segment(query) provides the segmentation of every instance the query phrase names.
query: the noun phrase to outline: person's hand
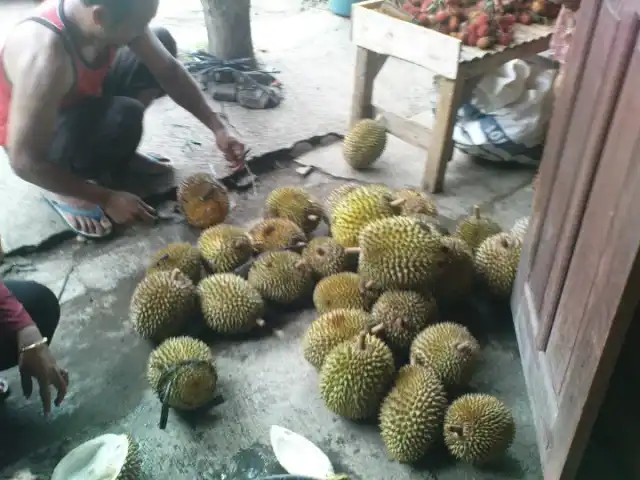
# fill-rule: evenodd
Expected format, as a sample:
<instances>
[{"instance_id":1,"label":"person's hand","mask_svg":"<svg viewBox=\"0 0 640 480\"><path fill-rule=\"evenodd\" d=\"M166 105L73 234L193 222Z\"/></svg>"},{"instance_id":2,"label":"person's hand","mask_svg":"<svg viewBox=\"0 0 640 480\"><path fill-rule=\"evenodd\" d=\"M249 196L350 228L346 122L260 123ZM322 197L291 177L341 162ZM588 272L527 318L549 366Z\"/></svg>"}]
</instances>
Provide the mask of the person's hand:
<instances>
[{"instance_id":1,"label":"person's hand","mask_svg":"<svg viewBox=\"0 0 640 480\"><path fill-rule=\"evenodd\" d=\"M50 413L52 400L51 386L55 388L57 393L54 403L58 407L66 395L69 381L68 373L59 367L45 343L20 353L19 358L19 369L22 389L26 398L30 397L33 391L33 378L37 382L45 416ZM36 327L28 327L18 333L18 348L22 349L43 339Z\"/></svg>"},{"instance_id":2,"label":"person's hand","mask_svg":"<svg viewBox=\"0 0 640 480\"><path fill-rule=\"evenodd\" d=\"M156 213L154 209L137 196L127 192L117 191L111 191L104 205L104 210L106 215L117 224L121 224L125 225L130 224L136 221L142 221L148 223L153 223Z\"/></svg>"},{"instance_id":3,"label":"person's hand","mask_svg":"<svg viewBox=\"0 0 640 480\"><path fill-rule=\"evenodd\" d=\"M226 161L232 165L234 171L244 166L244 159L245 147L243 143L242 143L232 136L230 136L226 130L222 130L216 133L216 142L217 146L224 156Z\"/></svg>"}]
</instances>

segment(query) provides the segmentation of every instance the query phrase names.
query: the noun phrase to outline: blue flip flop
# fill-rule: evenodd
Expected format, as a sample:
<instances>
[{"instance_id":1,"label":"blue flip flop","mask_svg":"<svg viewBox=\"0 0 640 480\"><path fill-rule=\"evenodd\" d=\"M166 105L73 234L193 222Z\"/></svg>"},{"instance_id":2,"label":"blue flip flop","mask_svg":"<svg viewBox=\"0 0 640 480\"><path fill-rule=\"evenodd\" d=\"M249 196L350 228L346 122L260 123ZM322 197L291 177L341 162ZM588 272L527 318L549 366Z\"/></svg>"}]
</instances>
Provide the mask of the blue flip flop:
<instances>
[{"instance_id":1,"label":"blue flip flop","mask_svg":"<svg viewBox=\"0 0 640 480\"><path fill-rule=\"evenodd\" d=\"M92 209L88 210L76 208L69 205L63 204L43 196L43 198L63 220L74 233L81 236L92 239L99 239L107 237L112 233L113 229L109 228L107 232L101 235L83 232L74 227L70 221L64 216L67 215L89 218L98 222L102 220L106 217L102 209L98 206L96 206Z\"/></svg>"}]
</instances>

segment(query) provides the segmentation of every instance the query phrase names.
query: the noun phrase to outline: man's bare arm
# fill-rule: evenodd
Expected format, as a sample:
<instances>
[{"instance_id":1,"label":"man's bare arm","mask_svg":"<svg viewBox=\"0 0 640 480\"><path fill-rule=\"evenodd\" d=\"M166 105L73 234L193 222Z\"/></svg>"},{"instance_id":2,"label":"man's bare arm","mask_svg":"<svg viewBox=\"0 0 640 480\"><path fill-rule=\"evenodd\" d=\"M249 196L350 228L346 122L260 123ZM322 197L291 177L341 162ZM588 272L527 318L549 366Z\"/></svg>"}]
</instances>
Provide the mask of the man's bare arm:
<instances>
[{"instance_id":1,"label":"man's bare arm","mask_svg":"<svg viewBox=\"0 0 640 480\"><path fill-rule=\"evenodd\" d=\"M157 80L164 91L179 105L190 113L213 132L224 131L225 127L217 115L209 105L194 79L186 70L164 47L155 35L147 28L144 34L132 42L129 47L147 67Z\"/></svg>"},{"instance_id":2,"label":"man's bare arm","mask_svg":"<svg viewBox=\"0 0 640 480\"><path fill-rule=\"evenodd\" d=\"M58 110L63 99L73 84L73 74L71 63L62 43L53 32L35 31L38 38L26 43L21 42L23 50L19 55L7 55L5 65L13 87L8 129L8 146L10 162L15 173L21 178L52 192L82 199L104 207L110 192L106 189L93 184L73 174L64 168L49 161L48 157L53 137ZM8 40L6 53L11 51L13 40L20 41L16 37ZM32 29L45 27L35 25L28 28Z\"/></svg>"}]
</instances>

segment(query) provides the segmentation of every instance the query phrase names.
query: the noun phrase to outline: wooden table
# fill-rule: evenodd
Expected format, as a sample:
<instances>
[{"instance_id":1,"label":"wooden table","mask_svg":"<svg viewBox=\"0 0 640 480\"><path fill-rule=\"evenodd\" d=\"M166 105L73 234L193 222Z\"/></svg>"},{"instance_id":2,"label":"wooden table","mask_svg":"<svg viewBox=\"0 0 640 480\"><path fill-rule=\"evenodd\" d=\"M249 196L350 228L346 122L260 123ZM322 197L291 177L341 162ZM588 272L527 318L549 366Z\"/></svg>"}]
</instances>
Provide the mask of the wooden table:
<instances>
[{"instance_id":1,"label":"wooden table","mask_svg":"<svg viewBox=\"0 0 640 480\"><path fill-rule=\"evenodd\" d=\"M531 57L548 49L553 26L545 25L515 25L513 46L484 50L463 45L458 39L377 11L383 2L379 0L370 0L352 5L352 40L357 46L355 77L350 125L364 118L373 118L379 114L383 116L389 133L417 147L427 150L428 154L422 178L422 188L432 193L442 192L447 164L452 157L454 145L452 137L458 109L474 83L469 80L494 70L512 59ZM371 104L375 78L389 56L412 63L432 71L440 78L439 98L433 130Z\"/></svg>"}]
</instances>

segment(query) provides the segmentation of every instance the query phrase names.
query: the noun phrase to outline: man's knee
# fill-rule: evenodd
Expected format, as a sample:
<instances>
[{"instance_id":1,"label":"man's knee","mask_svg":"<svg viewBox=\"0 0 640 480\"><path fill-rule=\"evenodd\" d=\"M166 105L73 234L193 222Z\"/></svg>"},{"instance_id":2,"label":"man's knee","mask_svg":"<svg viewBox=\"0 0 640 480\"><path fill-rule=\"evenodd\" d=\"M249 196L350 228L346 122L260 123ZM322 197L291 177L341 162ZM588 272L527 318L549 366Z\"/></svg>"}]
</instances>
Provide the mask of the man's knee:
<instances>
[{"instance_id":1,"label":"man's knee","mask_svg":"<svg viewBox=\"0 0 640 480\"><path fill-rule=\"evenodd\" d=\"M130 142L135 143L136 148L142 136L145 107L141 102L136 99L128 97L114 97L112 107L110 114L115 116L115 120L118 126L119 131L117 137L121 140L125 140L128 146Z\"/></svg>"},{"instance_id":2,"label":"man's knee","mask_svg":"<svg viewBox=\"0 0 640 480\"><path fill-rule=\"evenodd\" d=\"M166 28L158 26L158 27L151 28L153 32L168 51L175 57L177 56L177 43L175 39L170 32Z\"/></svg>"},{"instance_id":3,"label":"man's knee","mask_svg":"<svg viewBox=\"0 0 640 480\"><path fill-rule=\"evenodd\" d=\"M34 281L22 281L20 287L16 288L14 294L29 314L38 327L42 335L50 339L52 338L60 320L60 305L57 297L48 287Z\"/></svg>"}]
</instances>

